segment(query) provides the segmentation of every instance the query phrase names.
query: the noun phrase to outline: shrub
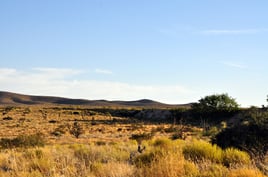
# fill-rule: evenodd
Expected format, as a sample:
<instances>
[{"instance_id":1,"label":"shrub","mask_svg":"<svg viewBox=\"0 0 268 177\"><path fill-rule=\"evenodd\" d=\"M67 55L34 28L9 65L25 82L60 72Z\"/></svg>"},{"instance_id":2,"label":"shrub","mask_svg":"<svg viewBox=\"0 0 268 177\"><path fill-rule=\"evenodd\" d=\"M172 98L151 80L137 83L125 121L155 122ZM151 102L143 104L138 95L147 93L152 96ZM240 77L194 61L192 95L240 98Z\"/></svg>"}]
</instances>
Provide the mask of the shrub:
<instances>
[{"instance_id":1,"label":"shrub","mask_svg":"<svg viewBox=\"0 0 268 177\"><path fill-rule=\"evenodd\" d=\"M55 120L49 120L49 124L50 123L54 124L58 122Z\"/></svg>"},{"instance_id":2,"label":"shrub","mask_svg":"<svg viewBox=\"0 0 268 177\"><path fill-rule=\"evenodd\" d=\"M149 153L145 153L141 154L134 159L134 163L137 167L141 167L149 165L154 161L156 161L156 152L147 152Z\"/></svg>"},{"instance_id":3,"label":"shrub","mask_svg":"<svg viewBox=\"0 0 268 177\"><path fill-rule=\"evenodd\" d=\"M124 129L121 128L118 128L117 131L120 132Z\"/></svg>"},{"instance_id":4,"label":"shrub","mask_svg":"<svg viewBox=\"0 0 268 177\"><path fill-rule=\"evenodd\" d=\"M172 147L172 141L170 139L162 138L160 139L156 139L153 144L155 147L160 147L161 148L168 149Z\"/></svg>"},{"instance_id":5,"label":"shrub","mask_svg":"<svg viewBox=\"0 0 268 177\"><path fill-rule=\"evenodd\" d=\"M10 148L22 147L26 148L29 147L44 146L45 142L44 137L41 133L36 133L38 134L26 135L21 135L15 138L11 139L6 138L2 138L0 141L0 146L5 149Z\"/></svg>"},{"instance_id":6,"label":"shrub","mask_svg":"<svg viewBox=\"0 0 268 177\"><path fill-rule=\"evenodd\" d=\"M250 159L249 155L245 152L241 151L237 149L231 148L226 148L228 149L224 150L223 157L223 164L228 167L230 167L238 165L249 165L250 163Z\"/></svg>"},{"instance_id":7,"label":"shrub","mask_svg":"<svg viewBox=\"0 0 268 177\"><path fill-rule=\"evenodd\" d=\"M196 140L190 144L186 145L183 149L184 158L189 159L195 162L205 161L208 160L212 162L216 162L220 163L222 160L222 150L218 147L216 145L212 145L209 143L202 141L196 141Z\"/></svg>"},{"instance_id":8,"label":"shrub","mask_svg":"<svg viewBox=\"0 0 268 177\"><path fill-rule=\"evenodd\" d=\"M65 125L60 125L52 132L50 133L55 136L60 136L64 134L65 134L68 129L69 128Z\"/></svg>"},{"instance_id":9,"label":"shrub","mask_svg":"<svg viewBox=\"0 0 268 177\"><path fill-rule=\"evenodd\" d=\"M178 130L176 126L171 125L170 127L164 129L165 132L168 133L176 132Z\"/></svg>"},{"instance_id":10,"label":"shrub","mask_svg":"<svg viewBox=\"0 0 268 177\"><path fill-rule=\"evenodd\" d=\"M105 141L99 141L95 142L95 145L99 146L103 146L107 144L106 143Z\"/></svg>"},{"instance_id":11,"label":"shrub","mask_svg":"<svg viewBox=\"0 0 268 177\"><path fill-rule=\"evenodd\" d=\"M157 126L157 127L152 129L152 132L156 133L157 132L164 132L165 130L165 128L162 124L161 126Z\"/></svg>"},{"instance_id":12,"label":"shrub","mask_svg":"<svg viewBox=\"0 0 268 177\"><path fill-rule=\"evenodd\" d=\"M181 131L179 131L174 133L173 133L171 137L172 140L182 139L185 140L187 136L185 132Z\"/></svg>"},{"instance_id":13,"label":"shrub","mask_svg":"<svg viewBox=\"0 0 268 177\"><path fill-rule=\"evenodd\" d=\"M13 119L12 117L4 117L3 120L8 120L6 121L10 120L14 120Z\"/></svg>"},{"instance_id":14,"label":"shrub","mask_svg":"<svg viewBox=\"0 0 268 177\"><path fill-rule=\"evenodd\" d=\"M93 162L94 161L97 159L96 156L96 154L95 154L89 149L84 146L80 146L78 147L79 146L75 147L74 153L75 157L77 157L79 161L83 162L85 165L85 166L89 167Z\"/></svg>"},{"instance_id":15,"label":"shrub","mask_svg":"<svg viewBox=\"0 0 268 177\"><path fill-rule=\"evenodd\" d=\"M71 132L69 133L73 135L77 138L79 138L80 135L84 133L83 127L77 122L74 122L73 126L71 127L69 132Z\"/></svg>"},{"instance_id":16,"label":"shrub","mask_svg":"<svg viewBox=\"0 0 268 177\"><path fill-rule=\"evenodd\" d=\"M138 144L141 144L143 140L149 140L153 138L151 137L155 136L151 133L142 133L140 134L132 134L130 138L131 139L136 140Z\"/></svg>"},{"instance_id":17,"label":"shrub","mask_svg":"<svg viewBox=\"0 0 268 177\"><path fill-rule=\"evenodd\" d=\"M268 127L256 125L257 124L251 124L249 125L240 125L229 128L228 128L217 134L213 140L213 143L215 143L221 147L224 148L233 147L237 148L241 150L245 150L250 154L252 158L263 161L268 150Z\"/></svg>"},{"instance_id":18,"label":"shrub","mask_svg":"<svg viewBox=\"0 0 268 177\"><path fill-rule=\"evenodd\" d=\"M51 135L58 137L62 136L62 133L58 131L54 130L56 131L51 132Z\"/></svg>"},{"instance_id":19,"label":"shrub","mask_svg":"<svg viewBox=\"0 0 268 177\"><path fill-rule=\"evenodd\" d=\"M204 130L203 135L204 136L212 136L212 137L216 136L219 131L217 127L215 126L213 126L207 130Z\"/></svg>"}]
</instances>

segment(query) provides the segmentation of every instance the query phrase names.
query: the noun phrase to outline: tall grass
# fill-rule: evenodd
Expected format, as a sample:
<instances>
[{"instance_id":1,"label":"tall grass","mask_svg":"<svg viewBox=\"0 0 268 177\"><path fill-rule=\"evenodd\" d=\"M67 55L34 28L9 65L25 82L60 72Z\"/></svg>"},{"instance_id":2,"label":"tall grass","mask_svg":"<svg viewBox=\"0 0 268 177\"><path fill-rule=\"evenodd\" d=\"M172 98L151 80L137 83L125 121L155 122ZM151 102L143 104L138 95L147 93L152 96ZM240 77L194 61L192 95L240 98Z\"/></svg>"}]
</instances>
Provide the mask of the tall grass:
<instances>
[{"instance_id":1,"label":"tall grass","mask_svg":"<svg viewBox=\"0 0 268 177\"><path fill-rule=\"evenodd\" d=\"M224 150L203 141L198 141L188 142L180 140L172 141L165 138L161 139L151 140L143 142L146 147L145 152L135 154L133 162L130 161L130 154L137 151L137 144L133 141L102 145L90 144L54 145L34 148L14 149L4 150L0 151L0 177L37 177L41 176L58 177L62 176L67 177L159 177L241 177L249 177L253 176L260 177L266 177L252 165L251 165L247 155L243 152L233 149Z\"/></svg>"},{"instance_id":2,"label":"tall grass","mask_svg":"<svg viewBox=\"0 0 268 177\"><path fill-rule=\"evenodd\" d=\"M183 150L183 153L186 159L193 161L197 163L201 161L208 160L212 162L219 163L223 162L222 161L223 152L222 149L215 145L211 145L210 143L204 141L200 141L194 140L194 141L186 145Z\"/></svg>"},{"instance_id":3,"label":"tall grass","mask_svg":"<svg viewBox=\"0 0 268 177\"><path fill-rule=\"evenodd\" d=\"M251 163L250 156L245 152L241 151L237 149L232 148L228 148L224 151L223 156L223 164L228 167L233 167L239 165L237 166L245 165L249 165Z\"/></svg>"}]
</instances>

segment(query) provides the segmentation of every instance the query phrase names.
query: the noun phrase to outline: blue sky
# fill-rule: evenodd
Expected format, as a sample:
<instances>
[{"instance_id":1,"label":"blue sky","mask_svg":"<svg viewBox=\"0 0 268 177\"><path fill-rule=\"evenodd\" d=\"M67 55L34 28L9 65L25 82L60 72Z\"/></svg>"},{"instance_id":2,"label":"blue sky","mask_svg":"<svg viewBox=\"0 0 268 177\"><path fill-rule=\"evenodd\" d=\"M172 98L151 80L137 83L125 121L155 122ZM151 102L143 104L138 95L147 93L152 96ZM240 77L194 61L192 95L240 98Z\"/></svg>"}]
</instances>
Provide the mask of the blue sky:
<instances>
[{"instance_id":1,"label":"blue sky","mask_svg":"<svg viewBox=\"0 0 268 177\"><path fill-rule=\"evenodd\" d=\"M133 100L146 98L168 103L183 103L194 102L207 95L218 93L226 93L235 98L241 106L245 106L266 104L268 65L268 30L267 15L268 1L262 0L201 0L172 0L168 1L160 0L87 0L56 0L39 1L31 0L0 1L0 90L10 91L28 94L61 96L75 98L121 100Z\"/></svg>"}]
</instances>

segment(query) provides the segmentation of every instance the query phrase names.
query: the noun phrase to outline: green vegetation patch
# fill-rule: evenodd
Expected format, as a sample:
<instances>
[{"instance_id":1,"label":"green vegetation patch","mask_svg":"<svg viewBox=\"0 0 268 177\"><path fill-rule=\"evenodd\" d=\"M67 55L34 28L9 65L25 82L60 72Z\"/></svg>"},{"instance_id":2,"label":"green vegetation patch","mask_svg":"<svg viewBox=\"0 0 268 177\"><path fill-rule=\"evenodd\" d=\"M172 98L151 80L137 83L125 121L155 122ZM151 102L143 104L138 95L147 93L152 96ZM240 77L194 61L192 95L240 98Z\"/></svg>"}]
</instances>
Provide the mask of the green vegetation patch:
<instances>
[{"instance_id":1,"label":"green vegetation patch","mask_svg":"<svg viewBox=\"0 0 268 177\"><path fill-rule=\"evenodd\" d=\"M34 147L38 146L37 147L43 146L45 145L45 141L44 136L40 133L36 133L38 134L26 135L21 135L15 138L11 139L6 138L2 138L0 141L0 144L1 148L5 149L14 148L21 148Z\"/></svg>"}]
</instances>

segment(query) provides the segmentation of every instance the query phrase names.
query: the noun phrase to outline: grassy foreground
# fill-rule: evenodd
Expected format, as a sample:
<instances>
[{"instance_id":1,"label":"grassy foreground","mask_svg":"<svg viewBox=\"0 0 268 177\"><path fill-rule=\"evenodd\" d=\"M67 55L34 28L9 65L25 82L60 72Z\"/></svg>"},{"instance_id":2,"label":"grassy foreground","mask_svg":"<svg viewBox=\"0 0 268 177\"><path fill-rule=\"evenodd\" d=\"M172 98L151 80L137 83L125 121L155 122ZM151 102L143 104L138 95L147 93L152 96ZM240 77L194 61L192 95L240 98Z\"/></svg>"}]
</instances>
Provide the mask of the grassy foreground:
<instances>
[{"instance_id":1,"label":"grassy foreground","mask_svg":"<svg viewBox=\"0 0 268 177\"><path fill-rule=\"evenodd\" d=\"M147 148L141 154L137 150L137 142L130 140L126 142L110 143L102 143L58 145L57 144L36 148L22 148L1 150L0 155L0 177L41 177L45 176L60 177L153 177L266 177L252 163L249 156L244 152L234 149L229 149L223 150L215 145L213 145L201 140L172 140L165 138L158 138L151 140L143 141L142 146Z\"/></svg>"}]
</instances>

